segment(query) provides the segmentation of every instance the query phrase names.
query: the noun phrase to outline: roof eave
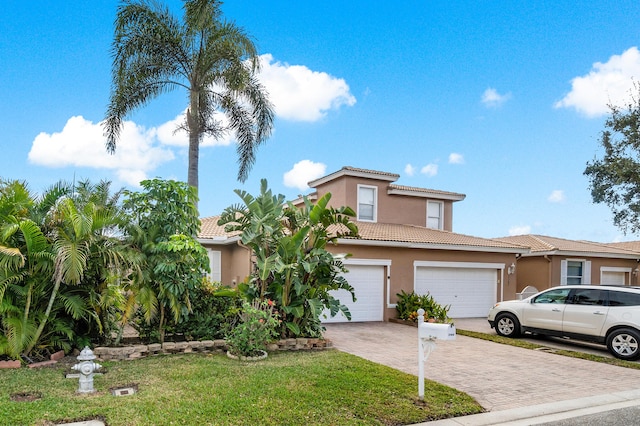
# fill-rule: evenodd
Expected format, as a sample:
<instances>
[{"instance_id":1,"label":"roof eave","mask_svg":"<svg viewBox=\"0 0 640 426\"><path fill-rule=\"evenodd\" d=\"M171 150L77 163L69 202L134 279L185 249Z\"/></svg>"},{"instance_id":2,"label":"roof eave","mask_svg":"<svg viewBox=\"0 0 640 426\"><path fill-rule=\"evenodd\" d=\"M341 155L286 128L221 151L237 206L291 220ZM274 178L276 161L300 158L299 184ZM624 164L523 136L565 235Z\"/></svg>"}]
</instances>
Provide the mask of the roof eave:
<instances>
[{"instance_id":1,"label":"roof eave","mask_svg":"<svg viewBox=\"0 0 640 426\"><path fill-rule=\"evenodd\" d=\"M404 190L402 189L390 188L387 190L387 194L392 195L400 195L417 197L437 199L456 201L461 201L465 199L467 195L461 194L444 194L437 192L421 191L423 192L415 191Z\"/></svg>"},{"instance_id":2,"label":"roof eave","mask_svg":"<svg viewBox=\"0 0 640 426\"><path fill-rule=\"evenodd\" d=\"M203 238L197 238L198 242L204 245L227 245L235 243L241 240L239 236L225 237L227 236L215 236L217 237Z\"/></svg>"},{"instance_id":3,"label":"roof eave","mask_svg":"<svg viewBox=\"0 0 640 426\"><path fill-rule=\"evenodd\" d=\"M382 174L356 170L346 169L344 168L328 175L315 180L311 181L307 184L310 188L314 188L318 186L339 178L343 176L350 176L359 177L378 180L391 182L395 182L400 176L396 174Z\"/></svg>"},{"instance_id":4,"label":"roof eave","mask_svg":"<svg viewBox=\"0 0 640 426\"><path fill-rule=\"evenodd\" d=\"M523 254L523 257L559 256L586 257L609 258L627 259L634 260L640 260L640 254L624 253L599 253L593 252L573 251L556 250L552 251L541 251L531 252Z\"/></svg>"},{"instance_id":5,"label":"roof eave","mask_svg":"<svg viewBox=\"0 0 640 426\"><path fill-rule=\"evenodd\" d=\"M375 246L384 247L390 247L420 249L446 250L459 251L490 252L521 254L528 252L528 250L524 250L520 248L504 247L471 246L467 245L449 244L420 243L410 242L389 241L375 240L367 240L357 239L343 238L338 240L338 244L349 245Z\"/></svg>"}]
</instances>

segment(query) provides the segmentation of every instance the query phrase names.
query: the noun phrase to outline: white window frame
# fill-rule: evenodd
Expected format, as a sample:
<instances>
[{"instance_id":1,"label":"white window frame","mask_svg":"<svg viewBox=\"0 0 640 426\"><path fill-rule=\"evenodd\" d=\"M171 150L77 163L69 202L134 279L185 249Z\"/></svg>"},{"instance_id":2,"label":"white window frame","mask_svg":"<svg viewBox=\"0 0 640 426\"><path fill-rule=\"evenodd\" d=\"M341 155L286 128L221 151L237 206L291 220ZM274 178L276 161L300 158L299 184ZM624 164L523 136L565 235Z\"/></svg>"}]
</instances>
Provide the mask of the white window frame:
<instances>
[{"instance_id":1,"label":"white window frame","mask_svg":"<svg viewBox=\"0 0 640 426\"><path fill-rule=\"evenodd\" d=\"M358 206L357 217L359 221L368 222L377 222L377 217L378 195L378 186L367 185L357 184L357 199L358 197L357 204ZM373 189L373 208L372 219L362 219L360 209L361 201L360 203L361 193L361 189Z\"/></svg>"},{"instance_id":2,"label":"white window frame","mask_svg":"<svg viewBox=\"0 0 640 426\"><path fill-rule=\"evenodd\" d=\"M207 252L209 260L210 271L207 275L212 282L221 282L221 251L214 250L210 249L207 249Z\"/></svg>"},{"instance_id":3,"label":"white window frame","mask_svg":"<svg viewBox=\"0 0 640 426\"><path fill-rule=\"evenodd\" d=\"M581 285L591 284L591 261L587 261L586 259L577 259L569 258L561 261L561 285L567 285L568 277L568 262L578 262L582 263L582 268Z\"/></svg>"},{"instance_id":4,"label":"white window frame","mask_svg":"<svg viewBox=\"0 0 640 426\"><path fill-rule=\"evenodd\" d=\"M432 229L437 229L441 230L444 229L444 218L443 220L444 212L444 203L440 201L427 200L426 227ZM429 209L429 205L438 205L438 217L437 215L438 223L438 227L433 227L429 225L430 219L433 218L437 218L431 214L433 209Z\"/></svg>"}]
</instances>

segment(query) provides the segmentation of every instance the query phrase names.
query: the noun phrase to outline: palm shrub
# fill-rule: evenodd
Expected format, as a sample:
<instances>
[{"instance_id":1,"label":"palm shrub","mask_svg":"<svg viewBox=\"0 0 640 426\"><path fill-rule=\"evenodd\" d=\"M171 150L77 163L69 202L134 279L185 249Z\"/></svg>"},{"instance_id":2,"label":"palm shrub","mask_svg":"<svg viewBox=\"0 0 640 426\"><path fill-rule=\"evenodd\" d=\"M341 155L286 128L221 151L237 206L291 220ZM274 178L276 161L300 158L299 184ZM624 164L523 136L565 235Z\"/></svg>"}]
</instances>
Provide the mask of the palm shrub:
<instances>
[{"instance_id":1,"label":"palm shrub","mask_svg":"<svg viewBox=\"0 0 640 426\"><path fill-rule=\"evenodd\" d=\"M428 293L421 295L416 294L415 292L407 293L403 290L397 294L396 312L399 319L417 322L418 315L417 311L424 308L425 314L425 320L430 320L441 323L447 323L451 321L447 314L451 305L441 305Z\"/></svg>"},{"instance_id":2,"label":"palm shrub","mask_svg":"<svg viewBox=\"0 0 640 426\"><path fill-rule=\"evenodd\" d=\"M235 191L244 203L226 208L218 223L224 225L227 232L240 231L242 244L251 249L254 268L248 281L239 285L239 289L250 300L273 300L282 320L280 331L281 337L320 337L323 330L319 317L326 308L332 317L340 311L350 319L348 307L332 296L331 290L346 289L355 301L353 288L342 275L346 271L341 257L332 255L326 248L328 244L336 244L339 237L357 236L357 226L350 220L356 213L349 207L334 208L327 206L332 194L326 194L314 204L305 197L303 206L299 208L290 203L285 204L283 195L274 195L267 187L267 181L263 179L259 196L255 197L244 191Z\"/></svg>"},{"instance_id":3,"label":"palm shrub","mask_svg":"<svg viewBox=\"0 0 640 426\"><path fill-rule=\"evenodd\" d=\"M0 185L0 316L1 324L0 353L15 358L21 356L28 360L39 352L47 353L60 349L67 350L80 341L84 343L93 336L104 336L114 313L108 307L117 306L116 292L111 291L113 286L125 281L123 272L135 270L135 256L123 245L119 233L122 217L117 201L119 195L110 196L108 182L102 182L96 186L85 180L75 185L59 182L39 196L32 195L24 182L2 181Z\"/></svg>"}]
</instances>

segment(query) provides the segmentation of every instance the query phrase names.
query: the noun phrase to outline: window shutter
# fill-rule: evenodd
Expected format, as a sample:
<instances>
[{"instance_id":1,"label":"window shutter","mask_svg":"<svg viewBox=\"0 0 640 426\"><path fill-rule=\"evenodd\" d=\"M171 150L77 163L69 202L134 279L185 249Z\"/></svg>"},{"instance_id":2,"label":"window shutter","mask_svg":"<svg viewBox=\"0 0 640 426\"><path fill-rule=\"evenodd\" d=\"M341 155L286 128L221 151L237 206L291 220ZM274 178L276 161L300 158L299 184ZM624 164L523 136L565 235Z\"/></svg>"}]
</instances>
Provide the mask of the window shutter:
<instances>
[{"instance_id":1,"label":"window shutter","mask_svg":"<svg viewBox=\"0 0 640 426\"><path fill-rule=\"evenodd\" d=\"M583 280L582 284L591 284L591 261L585 261L584 264L583 276Z\"/></svg>"},{"instance_id":2,"label":"window shutter","mask_svg":"<svg viewBox=\"0 0 640 426\"><path fill-rule=\"evenodd\" d=\"M208 249L208 254L211 272L209 274L210 279L214 282L221 282L221 252Z\"/></svg>"},{"instance_id":3,"label":"window shutter","mask_svg":"<svg viewBox=\"0 0 640 426\"><path fill-rule=\"evenodd\" d=\"M567 260L562 260L561 263L561 271L560 284L562 285L566 285L567 283Z\"/></svg>"}]
</instances>

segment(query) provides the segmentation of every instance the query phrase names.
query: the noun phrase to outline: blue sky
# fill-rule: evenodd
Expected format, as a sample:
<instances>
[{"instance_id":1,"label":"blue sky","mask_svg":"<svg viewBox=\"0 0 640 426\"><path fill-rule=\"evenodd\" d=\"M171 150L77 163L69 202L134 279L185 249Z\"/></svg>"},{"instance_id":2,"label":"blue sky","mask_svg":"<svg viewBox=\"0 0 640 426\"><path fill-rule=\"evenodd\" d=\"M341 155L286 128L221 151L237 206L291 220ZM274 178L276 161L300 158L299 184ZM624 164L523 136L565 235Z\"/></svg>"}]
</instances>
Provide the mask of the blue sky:
<instances>
[{"instance_id":1,"label":"blue sky","mask_svg":"<svg viewBox=\"0 0 640 426\"><path fill-rule=\"evenodd\" d=\"M257 193L261 177L268 179L271 189L290 198L310 192L305 183L347 165L401 174L397 184L465 193L468 197L454 206L454 231L485 238L530 233L603 242L638 239L634 234L625 236L613 226L607 206L592 204L584 171L587 161L602 154L597 140L608 111L606 103L627 100L632 79L640 80L640 4L636 1L473 2L425 1L381 2L362 1L262 2L228 0L222 7L226 18L234 21L254 37L263 61L261 79L269 91L277 112L273 135L258 151L257 160L245 185L238 182L234 141L205 141L200 158L200 208L202 216L210 216L239 201L233 188ZM186 108L186 92L167 93L129 117L115 156L106 155L101 127L110 91L111 43L117 2L112 0L73 0L31 1L5 0L0 25L0 133L0 178L26 180L34 191L40 191L61 179L111 180L114 186L135 189L141 178L187 179L186 137L172 134L174 122ZM164 3L180 16L182 1L169 0Z\"/></svg>"}]
</instances>

